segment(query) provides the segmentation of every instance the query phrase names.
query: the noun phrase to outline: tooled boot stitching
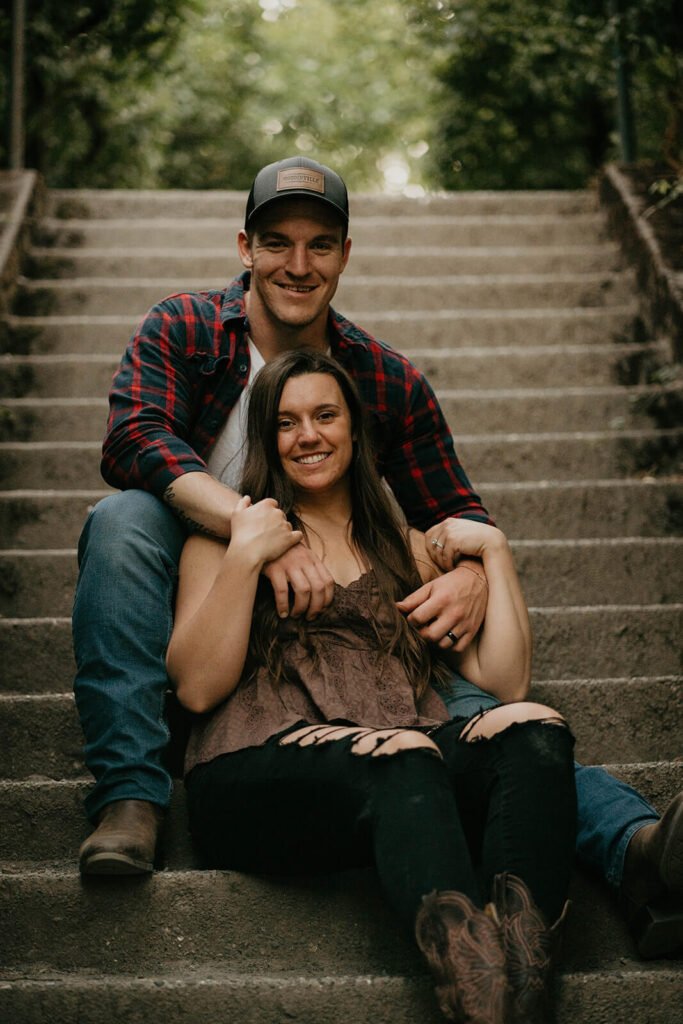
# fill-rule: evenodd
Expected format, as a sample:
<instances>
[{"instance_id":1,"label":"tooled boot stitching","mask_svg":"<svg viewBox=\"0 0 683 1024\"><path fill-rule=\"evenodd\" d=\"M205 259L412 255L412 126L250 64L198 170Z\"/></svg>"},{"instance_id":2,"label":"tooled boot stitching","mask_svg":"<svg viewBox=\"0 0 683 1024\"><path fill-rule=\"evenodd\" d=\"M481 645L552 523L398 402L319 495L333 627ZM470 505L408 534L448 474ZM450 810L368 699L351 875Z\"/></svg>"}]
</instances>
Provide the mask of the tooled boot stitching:
<instances>
[{"instance_id":1,"label":"tooled boot stitching","mask_svg":"<svg viewBox=\"0 0 683 1024\"><path fill-rule=\"evenodd\" d=\"M561 916L552 928L548 927L524 881L512 875L498 875L494 881L494 902L500 919L505 952L508 981L510 985L510 1024L549 1024L553 1019L550 988L553 968L557 958L560 937L569 904L566 903Z\"/></svg>"},{"instance_id":2,"label":"tooled boot stitching","mask_svg":"<svg viewBox=\"0 0 683 1024\"><path fill-rule=\"evenodd\" d=\"M457 892L434 892L424 898L416 920L416 941L437 981L436 992L441 1010L446 1019L464 1024L504 1024L507 990L503 949L498 925L490 914L475 907L465 894Z\"/></svg>"}]
</instances>

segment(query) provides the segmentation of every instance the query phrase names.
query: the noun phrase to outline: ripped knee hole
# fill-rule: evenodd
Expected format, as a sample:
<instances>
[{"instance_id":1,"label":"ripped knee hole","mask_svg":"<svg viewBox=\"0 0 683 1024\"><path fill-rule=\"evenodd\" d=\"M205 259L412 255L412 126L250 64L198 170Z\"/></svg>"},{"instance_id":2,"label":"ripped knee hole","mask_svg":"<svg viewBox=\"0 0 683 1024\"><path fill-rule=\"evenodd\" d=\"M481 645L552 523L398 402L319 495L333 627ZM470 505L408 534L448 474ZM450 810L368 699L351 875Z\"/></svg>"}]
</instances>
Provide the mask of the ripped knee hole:
<instances>
[{"instance_id":1,"label":"ripped knee hole","mask_svg":"<svg viewBox=\"0 0 683 1024\"><path fill-rule=\"evenodd\" d=\"M350 752L358 756L390 756L410 749L423 749L441 758L441 753L431 739L419 732L401 728L373 729L362 727L320 725L304 726L279 740L279 745L297 744L302 747L317 745L350 737L356 737Z\"/></svg>"},{"instance_id":2,"label":"ripped knee hole","mask_svg":"<svg viewBox=\"0 0 683 1024\"><path fill-rule=\"evenodd\" d=\"M501 736L515 726L548 725L558 726L569 730L569 726L565 718L558 714L544 717L534 717L514 719L508 721L499 728L488 732L477 732L477 727L487 715L498 709L489 709L474 716L463 728L460 734L459 739L472 743L486 740Z\"/></svg>"}]
</instances>

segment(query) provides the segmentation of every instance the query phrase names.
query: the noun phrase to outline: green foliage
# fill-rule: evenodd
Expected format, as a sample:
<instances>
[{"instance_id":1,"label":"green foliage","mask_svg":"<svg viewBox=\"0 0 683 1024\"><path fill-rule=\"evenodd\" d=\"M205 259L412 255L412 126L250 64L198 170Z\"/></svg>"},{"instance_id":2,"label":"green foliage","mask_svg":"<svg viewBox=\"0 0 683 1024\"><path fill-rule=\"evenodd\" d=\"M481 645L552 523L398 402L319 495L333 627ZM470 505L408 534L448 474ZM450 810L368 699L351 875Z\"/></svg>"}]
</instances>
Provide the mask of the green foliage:
<instances>
[{"instance_id":1,"label":"green foliage","mask_svg":"<svg viewBox=\"0 0 683 1024\"><path fill-rule=\"evenodd\" d=\"M634 99L637 121L641 139L641 155L656 160L662 159L680 175L683 171L683 21L678 0L641 0L627 4L624 0L624 9L619 26L627 54L634 71Z\"/></svg>"},{"instance_id":2,"label":"green foliage","mask_svg":"<svg viewBox=\"0 0 683 1024\"><path fill-rule=\"evenodd\" d=\"M582 186L603 161L616 155L614 43L617 31L622 32L623 48L635 69L633 98L642 150L647 156L662 148L674 91L682 96L680 72L681 25L675 14L676 0L622 0L623 13L610 12L609 0L559 0L551 5L535 0L414 0L415 17L439 54L438 74L444 86L444 102L437 130L438 144L433 150L436 174L447 188L537 188Z\"/></svg>"},{"instance_id":3,"label":"green foliage","mask_svg":"<svg viewBox=\"0 0 683 1024\"><path fill-rule=\"evenodd\" d=\"M185 15L194 0L83 0L79 4L62 0L30 0L26 28L26 165L44 172L50 184L67 186L138 185L150 177L150 142L156 130L147 92L177 43ZM7 59L3 61L2 83L6 106L11 25L8 16L0 20L0 46Z\"/></svg>"},{"instance_id":4,"label":"green foliage","mask_svg":"<svg viewBox=\"0 0 683 1024\"><path fill-rule=\"evenodd\" d=\"M610 114L604 95L608 85L603 64L597 57L603 41L586 31L586 18L572 17L562 3L550 6L533 0L449 0L443 4L424 0L419 7L431 34L437 37L442 51L439 75L444 84L446 96L438 131L439 143L435 151L438 173L448 188L544 188L581 186L604 158L608 141Z\"/></svg>"},{"instance_id":5,"label":"green foliage","mask_svg":"<svg viewBox=\"0 0 683 1024\"><path fill-rule=\"evenodd\" d=\"M614 44L617 31L633 69L633 100L641 155L665 161L680 174L683 130L683 23L677 15L678 0L617 0L592 0L350 0L36 0L29 0L27 31L27 165L40 169L53 186L245 188L262 164L300 151L340 167L353 190L381 187L514 188L581 187L603 161L616 155ZM11 21L6 4L0 12L0 105L7 109ZM1 141L0 162L8 157Z\"/></svg>"},{"instance_id":6,"label":"green foliage","mask_svg":"<svg viewBox=\"0 0 683 1024\"><path fill-rule=\"evenodd\" d=\"M227 8L217 0L205 0L203 13L196 17L176 59L175 70L160 91L174 107L160 180L167 186L247 188L256 170L265 163L300 152L342 168L348 184L354 188L375 187L383 181L384 160L396 158L414 183L422 181L421 159L430 122L430 102L434 86L425 67L426 53L423 40L408 26L402 4L396 0L270 0L244 0ZM201 73L189 77L187 68L201 68Z\"/></svg>"},{"instance_id":7,"label":"green foliage","mask_svg":"<svg viewBox=\"0 0 683 1024\"><path fill-rule=\"evenodd\" d=\"M55 0L32 0L27 33L27 165L40 169L53 186L245 188L262 164L300 151L343 168L351 188L376 187L392 172L416 185L423 181L422 165L432 113L430 103L437 84L429 72L425 42L407 22L402 0L82 0L79 4ZM9 54L9 18L0 15L0 48Z\"/></svg>"}]
</instances>

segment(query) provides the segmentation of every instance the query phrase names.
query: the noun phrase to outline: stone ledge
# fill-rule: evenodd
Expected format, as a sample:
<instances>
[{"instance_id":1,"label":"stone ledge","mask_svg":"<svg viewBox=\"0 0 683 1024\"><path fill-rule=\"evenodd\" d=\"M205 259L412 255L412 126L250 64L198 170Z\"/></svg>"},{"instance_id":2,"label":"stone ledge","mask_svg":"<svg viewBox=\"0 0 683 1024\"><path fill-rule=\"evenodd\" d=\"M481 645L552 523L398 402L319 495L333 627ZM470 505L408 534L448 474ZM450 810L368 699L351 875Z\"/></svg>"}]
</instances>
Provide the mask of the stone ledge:
<instances>
[{"instance_id":1,"label":"stone ledge","mask_svg":"<svg viewBox=\"0 0 683 1024\"><path fill-rule=\"evenodd\" d=\"M627 257L635 265L638 285L643 294L643 314L648 330L654 334L663 332L671 337L675 358L683 360L683 293L677 276L665 260L653 230L641 214L640 203L626 178L614 164L605 168L599 184L600 199L607 212L609 227L620 243Z\"/></svg>"},{"instance_id":2,"label":"stone ledge","mask_svg":"<svg viewBox=\"0 0 683 1024\"><path fill-rule=\"evenodd\" d=\"M35 170L0 172L0 186L8 198L7 206L3 213L0 235L0 312L9 314L23 257L31 245L30 233L31 217L41 215L45 197L45 191L41 177Z\"/></svg>"}]
</instances>

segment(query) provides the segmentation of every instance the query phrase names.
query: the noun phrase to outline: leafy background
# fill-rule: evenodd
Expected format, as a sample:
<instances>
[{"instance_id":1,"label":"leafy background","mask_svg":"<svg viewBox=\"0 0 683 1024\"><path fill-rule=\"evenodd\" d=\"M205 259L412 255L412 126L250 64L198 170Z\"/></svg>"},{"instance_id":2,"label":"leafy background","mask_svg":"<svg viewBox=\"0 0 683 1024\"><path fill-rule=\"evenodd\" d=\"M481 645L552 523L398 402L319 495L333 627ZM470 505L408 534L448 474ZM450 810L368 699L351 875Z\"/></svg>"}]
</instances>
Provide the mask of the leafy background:
<instances>
[{"instance_id":1,"label":"leafy background","mask_svg":"<svg viewBox=\"0 0 683 1024\"><path fill-rule=\"evenodd\" d=\"M73 0L28 0L26 110L27 130L26 165L41 170L52 186L245 188L263 162L300 152L340 167L353 190L383 188L415 195L426 189L582 187L605 160L616 156L614 43L617 29L633 70L632 93L640 159L651 162L672 186L683 165L683 22L677 0L620 0L620 11L611 0L439 0ZM9 110L10 13L0 11L0 105ZM6 139L0 141L0 163L7 164Z\"/></svg>"}]
</instances>

